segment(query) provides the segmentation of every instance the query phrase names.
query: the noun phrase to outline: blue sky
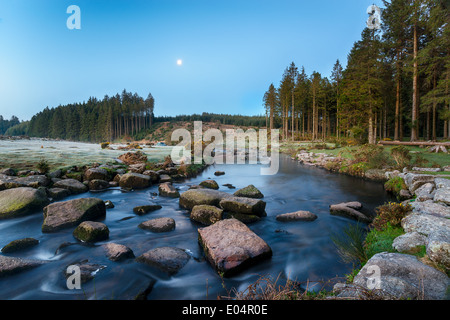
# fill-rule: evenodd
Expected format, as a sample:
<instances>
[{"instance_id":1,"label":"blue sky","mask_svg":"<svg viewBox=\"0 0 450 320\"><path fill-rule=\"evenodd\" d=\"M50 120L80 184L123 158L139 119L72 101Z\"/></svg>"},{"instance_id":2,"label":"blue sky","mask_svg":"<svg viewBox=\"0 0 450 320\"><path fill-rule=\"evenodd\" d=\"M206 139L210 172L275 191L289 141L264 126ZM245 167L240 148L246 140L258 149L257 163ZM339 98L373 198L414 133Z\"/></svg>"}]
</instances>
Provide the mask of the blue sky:
<instances>
[{"instance_id":1,"label":"blue sky","mask_svg":"<svg viewBox=\"0 0 450 320\"><path fill-rule=\"evenodd\" d=\"M262 98L270 83L278 85L284 70L292 61L299 67L304 66L308 74L317 71L328 77L337 58L345 66L348 54L354 42L358 40L368 17L365 9L373 3L381 6L381 0L330 0L314 1L292 0L125 0L0 0L0 114L7 118L16 115L22 120L27 120L47 106L54 107L63 104L86 101L90 96L101 98L119 93L124 89L137 93L145 98L150 91L155 98L155 115L171 115L207 112L252 115L263 113ZM68 5L78 5L81 10L81 30L69 30L65 24L69 16L66 12ZM177 58L183 60L181 67L176 64Z\"/></svg>"}]
</instances>

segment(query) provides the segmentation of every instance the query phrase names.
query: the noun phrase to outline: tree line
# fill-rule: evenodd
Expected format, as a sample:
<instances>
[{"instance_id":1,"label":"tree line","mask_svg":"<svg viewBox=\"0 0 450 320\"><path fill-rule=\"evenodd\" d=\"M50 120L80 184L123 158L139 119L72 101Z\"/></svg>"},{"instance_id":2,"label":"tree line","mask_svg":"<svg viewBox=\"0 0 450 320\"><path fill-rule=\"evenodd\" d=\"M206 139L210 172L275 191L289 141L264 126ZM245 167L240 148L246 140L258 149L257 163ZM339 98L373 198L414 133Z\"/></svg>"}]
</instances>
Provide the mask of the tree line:
<instances>
[{"instance_id":1,"label":"tree line","mask_svg":"<svg viewBox=\"0 0 450 320\"><path fill-rule=\"evenodd\" d=\"M106 95L101 101L92 96L87 102L71 104L50 108L46 107L44 110L33 116L28 125L28 135L35 137L40 137L80 141L98 142L101 141L112 141L124 136L131 136L141 131L150 127L153 123L154 99L150 92L145 100L137 94L123 90L123 93L110 97Z\"/></svg>"},{"instance_id":2,"label":"tree line","mask_svg":"<svg viewBox=\"0 0 450 320\"><path fill-rule=\"evenodd\" d=\"M449 82L450 64L450 54L449 13L443 1L435 0L383 0L381 30L365 28L361 35L361 40L355 42L348 55L347 65L345 70L337 59L329 78L315 71L308 75L303 67L299 69L293 61L285 70L278 86L271 84L262 98L269 128L281 128L283 139L324 139L333 135L338 137L363 134L369 143L376 143L376 139L392 138L398 141L408 136L412 142L422 138L426 140L435 140L439 137L449 138L450 132Z\"/></svg>"},{"instance_id":3,"label":"tree line","mask_svg":"<svg viewBox=\"0 0 450 320\"><path fill-rule=\"evenodd\" d=\"M21 124L20 123L19 119L15 116L13 115L10 120L6 120L1 114L0 116L0 135L4 135L6 133L8 129L19 124Z\"/></svg>"}]
</instances>

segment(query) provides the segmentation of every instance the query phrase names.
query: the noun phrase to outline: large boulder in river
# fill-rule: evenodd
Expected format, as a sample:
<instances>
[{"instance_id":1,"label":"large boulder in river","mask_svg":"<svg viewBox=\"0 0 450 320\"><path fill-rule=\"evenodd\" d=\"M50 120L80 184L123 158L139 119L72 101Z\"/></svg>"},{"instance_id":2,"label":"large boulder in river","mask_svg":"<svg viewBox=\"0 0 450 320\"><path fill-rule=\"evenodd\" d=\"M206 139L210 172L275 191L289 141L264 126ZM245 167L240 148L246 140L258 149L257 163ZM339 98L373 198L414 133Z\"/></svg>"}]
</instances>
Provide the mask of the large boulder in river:
<instances>
[{"instance_id":1,"label":"large boulder in river","mask_svg":"<svg viewBox=\"0 0 450 320\"><path fill-rule=\"evenodd\" d=\"M219 189L219 186L215 180L205 180L201 182L198 184L202 187L216 190Z\"/></svg>"},{"instance_id":2,"label":"large boulder in river","mask_svg":"<svg viewBox=\"0 0 450 320\"><path fill-rule=\"evenodd\" d=\"M128 247L124 245L113 243L108 243L103 245L103 247L105 250L107 258L112 261L120 261L131 258L134 258L135 256L132 250Z\"/></svg>"},{"instance_id":3,"label":"large boulder in river","mask_svg":"<svg viewBox=\"0 0 450 320\"><path fill-rule=\"evenodd\" d=\"M42 227L42 232L54 232L67 227L75 226L84 221L93 220L104 217L106 213L106 208L103 200L96 198L82 198L61 202L57 202L49 205L44 208L44 221Z\"/></svg>"},{"instance_id":4,"label":"large boulder in river","mask_svg":"<svg viewBox=\"0 0 450 320\"><path fill-rule=\"evenodd\" d=\"M267 203L263 201L258 199L239 197L234 196L228 197L220 201L220 207L226 211L244 214L255 215L261 217L266 215L265 210L266 204Z\"/></svg>"},{"instance_id":5,"label":"large boulder in river","mask_svg":"<svg viewBox=\"0 0 450 320\"><path fill-rule=\"evenodd\" d=\"M191 189L181 194L179 202L180 206L186 209L190 210L196 205L206 205L219 206L220 201L226 198L233 197L228 193L216 190L199 188L201 189Z\"/></svg>"},{"instance_id":6,"label":"large boulder in river","mask_svg":"<svg viewBox=\"0 0 450 320\"><path fill-rule=\"evenodd\" d=\"M6 253L10 253L18 251L27 249L36 245L40 242L39 241L33 238L25 238L21 239L15 240L9 243L1 249L1 252Z\"/></svg>"},{"instance_id":7,"label":"large boulder in river","mask_svg":"<svg viewBox=\"0 0 450 320\"><path fill-rule=\"evenodd\" d=\"M123 188L134 189L142 189L151 186L151 179L149 176L141 174L135 173L126 173L120 177L119 186Z\"/></svg>"},{"instance_id":8,"label":"large boulder in river","mask_svg":"<svg viewBox=\"0 0 450 320\"><path fill-rule=\"evenodd\" d=\"M161 232L166 232L171 231L175 229L175 221L173 218L165 217L160 217L162 218L157 218L148 220L138 225L138 227L144 230L146 230L158 233Z\"/></svg>"},{"instance_id":9,"label":"large boulder in river","mask_svg":"<svg viewBox=\"0 0 450 320\"><path fill-rule=\"evenodd\" d=\"M199 234L198 240L203 249L207 259L216 270L226 276L233 274L261 260L272 256L272 251L268 244L247 227L245 224L235 219L227 219L217 222L212 225L198 230Z\"/></svg>"},{"instance_id":10,"label":"large boulder in river","mask_svg":"<svg viewBox=\"0 0 450 320\"><path fill-rule=\"evenodd\" d=\"M165 197L176 198L180 197L180 195L178 191L177 191L175 187L173 187L172 183L168 182L164 182L166 183L161 183L158 188L159 194L160 196Z\"/></svg>"},{"instance_id":11,"label":"large boulder in river","mask_svg":"<svg viewBox=\"0 0 450 320\"><path fill-rule=\"evenodd\" d=\"M24 186L36 188L43 186L45 187L49 185L51 181L47 176L43 175L31 175L26 177L22 177L15 179L15 182Z\"/></svg>"},{"instance_id":12,"label":"large boulder in river","mask_svg":"<svg viewBox=\"0 0 450 320\"><path fill-rule=\"evenodd\" d=\"M25 215L41 209L50 203L44 191L32 188L26 187L21 187L19 188L11 189L0 191L0 219L12 218Z\"/></svg>"},{"instance_id":13,"label":"large boulder in river","mask_svg":"<svg viewBox=\"0 0 450 320\"><path fill-rule=\"evenodd\" d=\"M65 179L58 181L52 186L56 188L61 188L69 190L72 194L78 194L83 193L88 191L88 187L81 182L75 179Z\"/></svg>"},{"instance_id":14,"label":"large boulder in river","mask_svg":"<svg viewBox=\"0 0 450 320\"><path fill-rule=\"evenodd\" d=\"M0 256L0 278L6 276L18 273L41 265L45 263L44 261L24 259L14 257Z\"/></svg>"},{"instance_id":15,"label":"large boulder in river","mask_svg":"<svg viewBox=\"0 0 450 320\"><path fill-rule=\"evenodd\" d=\"M252 198L259 199L264 197L264 195L259 191L261 190L257 189L254 185L250 185L246 187L238 190L234 193L234 196Z\"/></svg>"}]
</instances>

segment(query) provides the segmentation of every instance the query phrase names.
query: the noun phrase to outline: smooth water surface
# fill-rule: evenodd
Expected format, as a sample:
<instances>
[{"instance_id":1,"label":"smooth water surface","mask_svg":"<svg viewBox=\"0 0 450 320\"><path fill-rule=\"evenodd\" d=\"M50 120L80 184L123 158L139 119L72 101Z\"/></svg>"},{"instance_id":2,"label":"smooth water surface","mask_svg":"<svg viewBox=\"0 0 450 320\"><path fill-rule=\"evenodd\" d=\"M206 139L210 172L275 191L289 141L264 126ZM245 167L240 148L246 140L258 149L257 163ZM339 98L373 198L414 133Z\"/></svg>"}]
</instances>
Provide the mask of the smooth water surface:
<instances>
[{"instance_id":1,"label":"smooth water surface","mask_svg":"<svg viewBox=\"0 0 450 320\"><path fill-rule=\"evenodd\" d=\"M181 209L177 199L157 197L157 185L144 190L123 192L119 189L112 189L99 193L87 193L70 197L65 200L83 197L96 197L114 202L115 208L108 210L104 222L110 229L110 240L90 245L81 244L72 237L73 228L50 234L42 234L41 227L43 219L41 211L26 217L0 221L0 248L13 240L32 236L40 241L38 246L10 255L18 257L47 260L45 265L8 277L0 278L0 299L132 299L150 284L155 283L147 299L213 299L226 295L231 288L242 290L262 275L292 279L301 282L326 280L343 276L351 271L352 266L342 262L329 235L339 233L354 220L329 215L329 205L346 201L359 201L369 211L389 200L382 184L348 176L331 173L323 169L304 166L286 156L281 156L279 173L272 176L261 176L259 165L217 165L209 167L199 176L174 185L183 193L192 184L196 184L208 178L215 179L220 186L220 190L227 192L236 191L221 185L229 183L238 189L253 183L265 196L267 217L258 222L248 225L252 230L268 243L273 252L272 258L262 262L230 278L222 279L204 259L202 251L197 241L199 224L191 221L187 210ZM122 262L113 262L107 259L101 244L112 242L127 245L138 256L151 249L164 246L175 246L186 250L192 257L185 267L172 277L153 268L130 259ZM86 259L91 263L107 266L96 274L95 279L82 285L82 290L68 290L63 272L68 265ZM176 230L166 233L152 233L138 228L139 223L156 217L173 217L176 222ZM315 221L282 223L275 220L276 215L305 209L319 216ZM161 204L164 208L139 217L132 212L133 207L147 204L151 202ZM59 246L67 241L74 244L61 249L55 254ZM217 177L213 175L216 170L226 171L225 175Z\"/></svg>"}]
</instances>

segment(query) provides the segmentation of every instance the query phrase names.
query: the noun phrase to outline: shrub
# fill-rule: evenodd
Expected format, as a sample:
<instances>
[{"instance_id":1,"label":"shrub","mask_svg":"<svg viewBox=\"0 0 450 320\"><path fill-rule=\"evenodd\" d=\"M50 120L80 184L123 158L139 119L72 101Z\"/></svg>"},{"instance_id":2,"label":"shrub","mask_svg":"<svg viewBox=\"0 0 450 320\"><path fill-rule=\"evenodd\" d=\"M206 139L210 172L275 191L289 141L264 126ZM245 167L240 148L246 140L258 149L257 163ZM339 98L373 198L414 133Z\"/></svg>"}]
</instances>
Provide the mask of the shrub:
<instances>
[{"instance_id":1,"label":"shrub","mask_svg":"<svg viewBox=\"0 0 450 320\"><path fill-rule=\"evenodd\" d=\"M389 162L388 156L386 154L383 147L371 144L365 144L354 150L350 151L353 157L355 162L363 162L367 163L368 168L381 168L387 165Z\"/></svg>"},{"instance_id":2,"label":"shrub","mask_svg":"<svg viewBox=\"0 0 450 320\"><path fill-rule=\"evenodd\" d=\"M411 157L410 152L409 154L409 149L404 146L397 146L392 148L390 153L397 166L398 169L401 169L410 165Z\"/></svg>"},{"instance_id":3,"label":"shrub","mask_svg":"<svg viewBox=\"0 0 450 320\"><path fill-rule=\"evenodd\" d=\"M105 149L109 147L110 143L111 142L103 142L100 144L102 149Z\"/></svg>"},{"instance_id":4,"label":"shrub","mask_svg":"<svg viewBox=\"0 0 450 320\"><path fill-rule=\"evenodd\" d=\"M384 184L384 187L386 191L392 193L397 196L398 196L401 190L403 189L407 189L407 187L403 178L402 178L398 176L390 179Z\"/></svg>"},{"instance_id":5,"label":"shrub","mask_svg":"<svg viewBox=\"0 0 450 320\"><path fill-rule=\"evenodd\" d=\"M362 144L366 142L367 142L367 134L366 130L360 127L356 126L355 126L350 129L350 136L357 141L358 144Z\"/></svg>"},{"instance_id":6,"label":"shrub","mask_svg":"<svg viewBox=\"0 0 450 320\"><path fill-rule=\"evenodd\" d=\"M364 264L368 259L365 250L364 245L365 229L361 225L357 224L349 224L343 231L343 235L335 234L331 235L331 239L336 247L339 254L345 263L353 263Z\"/></svg>"},{"instance_id":7,"label":"shrub","mask_svg":"<svg viewBox=\"0 0 450 320\"><path fill-rule=\"evenodd\" d=\"M349 167L348 173L351 175L356 176L363 177L365 173L365 171L369 169L369 167L367 163L365 162L359 162L357 163L351 164Z\"/></svg>"},{"instance_id":8,"label":"shrub","mask_svg":"<svg viewBox=\"0 0 450 320\"><path fill-rule=\"evenodd\" d=\"M402 219L405 217L408 212L412 210L412 207L408 204L405 205L402 203L389 202L376 208L375 210L377 214L376 218L373 221L370 226L374 228L379 231L387 228L388 224L393 227L399 227Z\"/></svg>"},{"instance_id":9,"label":"shrub","mask_svg":"<svg viewBox=\"0 0 450 320\"><path fill-rule=\"evenodd\" d=\"M50 167L48 161L44 159L41 159L37 164L36 166L38 170L41 174L45 174L49 172Z\"/></svg>"}]
</instances>

